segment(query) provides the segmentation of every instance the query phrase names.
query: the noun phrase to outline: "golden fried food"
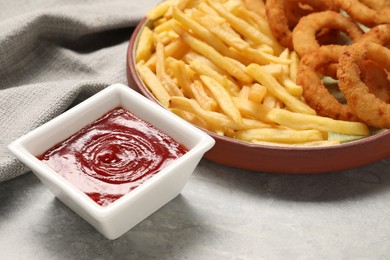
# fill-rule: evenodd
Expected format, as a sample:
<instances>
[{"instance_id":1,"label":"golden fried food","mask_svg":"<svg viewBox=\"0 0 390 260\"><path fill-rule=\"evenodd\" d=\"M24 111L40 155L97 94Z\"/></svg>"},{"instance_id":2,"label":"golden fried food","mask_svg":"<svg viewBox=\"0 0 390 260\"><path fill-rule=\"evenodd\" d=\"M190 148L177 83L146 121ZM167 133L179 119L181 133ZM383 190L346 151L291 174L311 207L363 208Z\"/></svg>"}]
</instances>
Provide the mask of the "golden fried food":
<instances>
[{"instance_id":1,"label":"golden fried food","mask_svg":"<svg viewBox=\"0 0 390 260\"><path fill-rule=\"evenodd\" d=\"M292 146L329 145L340 144L342 140L327 140L331 132L364 137L370 133L365 123L326 118L320 115L306 102L303 88L299 82L297 75L300 68L300 57L296 52L282 46L274 35L264 14L264 7L250 0L185 0L173 1L167 0L148 13L149 22L145 27L144 37L139 39L135 52L138 73L144 84L160 104L184 119L215 134L257 144L282 145ZM295 25L299 21L298 17L320 10L327 10L335 7L331 1L294 1L282 1L288 6L287 17ZM333 35L331 30L327 28L314 33L329 37ZM328 70L336 74L336 63L332 63ZM373 70L380 76L380 68ZM254 11L248 8L256 5ZM147 43L146 47L139 44Z\"/></svg>"},{"instance_id":2,"label":"golden fried food","mask_svg":"<svg viewBox=\"0 0 390 260\"><path fill-rule=\"evenodd\" d=\"M335 6L333 1L325 0L321 0L317 1L313 0L266 0L266 14L269 25L273 34L279 43L283 46L293 51L292 35L292 31L301 18L311 13L328 10L335 10Z\"/></svg>"},{"instance_id":3,"label":"golden fried food","mask_svg":"<svg viewBox=\"0 0 390 260\"><path fill-rule=\"evenodd\" d=\"M366 60L372 60L388 71L390 70L390 50L387 48L377 43L369 41L363 41L354 44L348 48L340 58L339 61L337 74L339 79L339 86L343 93L349 105L357 117L368 124L378 128L390 128L390 105L373 94L369 92L367 85L361 80L360 64ZM390 84L388 84L388 88L390 88Z\"/></svg>"},{"instance_id":4,"label":"golden fried food","mask_svg":"<svg viewBox=\"0 0 390 260\"><path fill-rule=\"evenodd\" d=\"M340 6L340 8L344 10L348 15L358 22L367 26L372 27L381 24L386 24L390 23L390 3L386 0L335 0L336 4Z\"/></svg>"},{"instance_id":5,"label":"golden fried food","mask_svg":"<svg viewBox=\"0 0 390 260\"><path fill-rule=\"evenodd\" d=\"M292 35L293 46L295 51L302 57L307 53L318 48L320 44L317 39L317 35L321 30L328 29L340 31L345 33L354 42L360 39L360 38L364 33L362 29L351 19L345 16L340 13L332 11L325 11L313 13L301 18L299 22L294 29ZM338 44L335 41L334 44Z\"/></svg>"},{"instance_id":6,"label":"golden fried food","mask_svg":"<svg viewBox=\"0 0 390 260\"><path fill-rule=\"evenodd\" d=\"M313 108L314 108L319 115L336 119L351 121L358 121L358 118L354 114L348 104L343 104L332 95L323 83L322 73L328 69L324 68L338 63L339 58L346 48L343 46L322 46L304 56L301 60L297 76L297 83L303 87L303 96L305 97L305 101Z\"/></svg>"}]
</instances>

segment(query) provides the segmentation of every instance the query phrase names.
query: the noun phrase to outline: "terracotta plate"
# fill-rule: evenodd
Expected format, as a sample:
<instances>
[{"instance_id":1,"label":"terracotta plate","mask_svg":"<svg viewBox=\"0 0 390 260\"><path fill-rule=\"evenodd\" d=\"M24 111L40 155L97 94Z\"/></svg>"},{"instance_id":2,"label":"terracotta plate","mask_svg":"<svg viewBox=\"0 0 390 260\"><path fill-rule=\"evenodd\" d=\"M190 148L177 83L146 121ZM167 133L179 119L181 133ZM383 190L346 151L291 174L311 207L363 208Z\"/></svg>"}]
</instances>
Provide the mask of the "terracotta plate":
<instances>
[{"instance_id":1,"label":"terracotta plate","mask_svg":"<svg viewBox=\"0 0 390 260\"><path fill-rule=\"evenodd\" d=\"M224 165L250 170L262 172L282 173L291 174L309 174L331 172L362 166L390 156L390 130L386 130L369 137L355 141L338 145L322 147L278 147L252 144L230 138L217 135L209 131L202 129L216 140L215 146L203 156L208 159ZM139 32L148 21L144 18L138 25L132 35L129 43L127 55L127 76L129 85L136 88L148 98L157 102L139 78L135 68L134 50L137 42Z\"/></svg>"}]
</instances>

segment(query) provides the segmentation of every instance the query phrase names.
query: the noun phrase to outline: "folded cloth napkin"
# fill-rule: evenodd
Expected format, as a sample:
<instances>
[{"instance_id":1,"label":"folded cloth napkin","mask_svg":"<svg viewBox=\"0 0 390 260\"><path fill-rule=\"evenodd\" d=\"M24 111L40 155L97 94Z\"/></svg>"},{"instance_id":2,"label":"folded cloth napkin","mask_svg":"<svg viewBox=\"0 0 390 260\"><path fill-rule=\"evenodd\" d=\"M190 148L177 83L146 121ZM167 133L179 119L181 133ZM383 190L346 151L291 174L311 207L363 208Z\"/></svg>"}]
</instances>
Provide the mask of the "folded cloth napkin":
<instances>
[{"instance_id":1,"label":"folded cloth napkin","mask_svg":"<svg viewBox=\"0 0 390 260\"><path fill-rule=\"evenodd\" d=\"M7 149L8 144L22 135L60 114L68 108L99 91L109 85L117 82L126 84L126 56L128 41L131 35L132 30L147 11L161 0L86 0L80 1L44 0L26 1L0 1L0 61L0 182L16 177L28 171L26 167L15 158Z\"/></svg>"}]
</instances>

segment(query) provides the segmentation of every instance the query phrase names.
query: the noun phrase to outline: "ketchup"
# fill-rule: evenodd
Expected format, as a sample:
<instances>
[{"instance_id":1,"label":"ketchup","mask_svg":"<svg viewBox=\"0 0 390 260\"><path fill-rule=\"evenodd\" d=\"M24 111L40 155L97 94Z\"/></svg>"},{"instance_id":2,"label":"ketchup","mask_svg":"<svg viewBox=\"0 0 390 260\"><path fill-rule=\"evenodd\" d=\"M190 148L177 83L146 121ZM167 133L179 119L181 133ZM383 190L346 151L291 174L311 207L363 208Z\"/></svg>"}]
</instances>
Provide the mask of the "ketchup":
<instances>
[{"instance_id":1,"label":"ketchup","mask_svg":"<svg viewBox=\"0 0 390 260\"><path fill-rule=\"evenodd\" d=\"M157 173L164 167L187 152L187 149L172 138L147 122L137 117L121 107L118 107L82 129L67 139L59 143L37 158L41 160L86 194L101 206L106 206L134 189Z\"/></svg>"}]
</instances>

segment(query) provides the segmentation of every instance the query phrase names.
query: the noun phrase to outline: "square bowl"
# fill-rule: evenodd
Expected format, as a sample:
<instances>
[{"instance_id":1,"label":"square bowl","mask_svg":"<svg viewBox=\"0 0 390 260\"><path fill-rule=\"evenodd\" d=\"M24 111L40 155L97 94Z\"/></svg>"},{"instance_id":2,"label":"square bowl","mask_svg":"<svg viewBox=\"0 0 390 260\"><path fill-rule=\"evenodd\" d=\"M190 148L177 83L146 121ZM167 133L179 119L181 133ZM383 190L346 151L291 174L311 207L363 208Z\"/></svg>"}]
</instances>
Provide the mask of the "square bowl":
<instances>
[{"instance_id":1,"label":"square bowl","mask_svg":"<svg viewBox=\"0 0 390 260\"><path fill-rule=\"evenodd\" d=\"M127 86L120 84L115 84L110 86L43 125L12 142L7 148L21 161L28 166L44 185L48 187L55 196L109 239L115 239L122 235L175 197L180 193L205 152L212 148L215 142L210 136L171 113ZM70 137L105 114L120 106L137 117L149 123L187 148L187 152L164 167L157 173L137 187L105 207L99 205L86 194L38 158L43 153L57 144Z\"/></svg>"}]
</instances>

